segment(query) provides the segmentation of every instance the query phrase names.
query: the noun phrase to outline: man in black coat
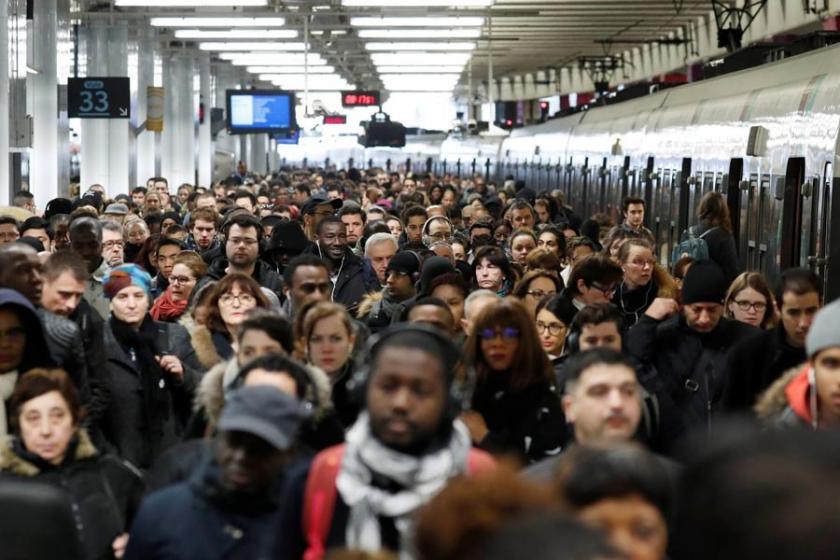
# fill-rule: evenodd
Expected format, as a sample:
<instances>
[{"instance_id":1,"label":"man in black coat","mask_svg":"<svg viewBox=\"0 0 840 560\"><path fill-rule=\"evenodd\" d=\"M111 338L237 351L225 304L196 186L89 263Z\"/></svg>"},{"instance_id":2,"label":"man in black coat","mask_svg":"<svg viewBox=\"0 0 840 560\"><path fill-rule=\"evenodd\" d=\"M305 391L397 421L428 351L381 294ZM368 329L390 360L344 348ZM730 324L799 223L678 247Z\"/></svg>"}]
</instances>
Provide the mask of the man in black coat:
<instances>
[{"instance_id":1,"label":"man in black coat","mask_svg":"<svg viewBox=\"0 0 840 560\"><path fill-rule=\"evenodd\" d=\"M673 299L657 298L639 321L629 332L628 349L632 355L643 363L655 367L659 380L676 405L680 416L672 421L682 424L686 431L704 427L711 430L713 413L719 407L730 372L727 365L729 351L737 343L756 332L753 326L723 318L723 301L728 284L720 267L710 261L700 261L691 267L684 281L682 307ZM674 433L675 440L682 434Z\"/></svg>"},{"instance_id":2,"label":"man in black coat","mask_svg":"<svg viewBox=\"0 0 840 560\"><path fill-rule=\"evenodd\" d=\"M822 296L822 281L816 274L806 269L796 268L787 270L782 275L776 297L781 324L771 331L760 331L733 348L730 358L730 371L734 372L729 378L724 396L724 407L729 412L750 412L760 394L787 371L806 361L805 342L813 320L821 306Z\"/></svg>"}]
</instances>

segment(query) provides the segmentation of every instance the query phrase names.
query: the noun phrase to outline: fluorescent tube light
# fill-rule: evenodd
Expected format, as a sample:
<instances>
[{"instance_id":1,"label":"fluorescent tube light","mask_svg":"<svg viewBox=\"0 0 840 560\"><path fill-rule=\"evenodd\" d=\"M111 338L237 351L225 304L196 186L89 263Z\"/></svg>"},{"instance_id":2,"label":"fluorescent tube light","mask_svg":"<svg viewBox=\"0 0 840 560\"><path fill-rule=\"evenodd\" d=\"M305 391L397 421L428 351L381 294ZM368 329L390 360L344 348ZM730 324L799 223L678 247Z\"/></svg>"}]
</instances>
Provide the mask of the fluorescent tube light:
<instances>
[{"instance_id":1,"label":"fluorescent tube light","mask_svg":"<svg viewBox=\"0 0 840 560\"><path fill-rule=\"evenodd\" d=\"M115 7L216 7L225 7L268 6L268 0L115 0Z\"/></svg>"},{"instance_id":2,"label":"fluorescent tube light","mask_svg":"<svg viewBox=\"0 0 840 560\"><path fill-rule=\"evenodd\" d=\"M150 24L155 27L180 27L193 28L212 27L235 28L258 28L281 27L285 25L285 18L281 17L260 17L256 18L252 17L155 17L150 19Z\"/></svg>"},{"instance_id":3,"label":"fluorescent tube light","mask_svg":"<svg viewBox=\"0 0 840 560\"><path fill-rule=\"evenodd\" d=\"M402 66L389 65L385 66L377 66L377 71L381 74L434 74L461 73L464 68L462 65L436 66Z\"/></svg>"},{"instance_id":4,"label":"fluorescent tube light","mask_svg":"<svg viewBox=\"0 0 840 560\"><path fill-rule=\"evenodd\" d=\"M234 52L241 51L245 52L254 51L286 52L295 51L305 51L305 44L301 42L291 42L287 43L273 42L203 42L199 44L199 49L207 51L219 51Z\"/></svg>"},{"instance_id":5,"label":"fluorescent tube light","mask_svg":"<svg viewBox=\"0 0 840 560\"><path fill-rule=\"evenodd\" d=\"M288 29L242 29L220 30L180 29L175 31L175 37L182 39L192 39L196 40L207 39L245 39L249 40L272 39L290 39L298 37L297 31Z\"/></svg>"},{"instance_id":6,"label":"fluorescent tube light","mask_svg":"<svg viewBox=\"0 0 840 560\"><path fill-rule=\"evenodd\" d=\"M257 74L304 74L304 65L269 66L249 66L245 69L250 73ZM310 65L307 69L308 73L313 74L331 74L335 72L334 66L314 66Z\"/></svg>"},{"instance_id":7,"label":"fluorescent tube light","mask_svg":"<svg viewBox=\"0 0 840 560\"><path fill-rule=\"evenodd\" d=\"M404 43L398 42L370 42L365 44L366 50L373 51L445 51L449 52L462 51L472 51L476 46L474 42L417 42L413 43L409 42Z\"/></svg>"},{"instance_id":8,"label":"fluorescent tube light","mask_svg":"<svg viewBox=\"0 0 840 560\"><path fill-rule=\"evenodd\" d=\"M342 5L350 7L454 7L488 7L492 5L495 0L342 0Z\"/></svg>"},{"instance_id":9,"label":"fluorescent tube light","mask_svg":"<svg viewBox=\"0 0 840 560\"><path fill-rule=\"evenodd\" d=\"M391 39L478 39L481 35L481 29L477 28L471 29L366 29L358 31L358 36L362 38Z\"/></svg>"},{"instance_id":10,"label":"fluorescent tube light","mask_svg":"<svg viewBox=\"0 0 840 560\"><path fill-rule=\"evenodd\" d=\"M353 17L349 20L352 26L361 27L450 27L448 28L482 26L484 23L484 18L480 17Z\"/></svg>"},{"instance_id":11,"label":"fluorescent tube light","mask_svg":"<svg viewBox=\"0 0 840 560\"><path fill-rule=\"evenodd\" d=\"M371 58L374 64L378 66L390 65L391 66L403 66L408 65L412 66L457 65L466 65L471 56L470 53L414 53L375 53L371 54Z\"/></svg>"}]
</instances>

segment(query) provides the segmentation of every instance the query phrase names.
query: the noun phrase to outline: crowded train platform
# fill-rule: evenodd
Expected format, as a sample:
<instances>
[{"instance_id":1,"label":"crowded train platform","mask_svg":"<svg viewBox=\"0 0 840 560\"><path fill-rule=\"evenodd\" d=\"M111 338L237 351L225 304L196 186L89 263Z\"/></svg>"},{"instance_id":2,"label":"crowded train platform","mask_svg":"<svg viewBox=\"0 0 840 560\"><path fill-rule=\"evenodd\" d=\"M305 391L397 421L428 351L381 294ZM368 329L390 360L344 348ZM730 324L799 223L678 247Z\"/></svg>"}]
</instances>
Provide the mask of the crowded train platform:
<instances>
[{"instance_id":1,"label":"crowded train platform","mask_svg":"<svg viewBox=\"0 0 840 560\"><path fill-rule=\"evenodd\" d=\"M840 1L768 2L421 0L0 0L0 560L838 560L840 553L840 178Z\"/></svg>"}]
</instances>

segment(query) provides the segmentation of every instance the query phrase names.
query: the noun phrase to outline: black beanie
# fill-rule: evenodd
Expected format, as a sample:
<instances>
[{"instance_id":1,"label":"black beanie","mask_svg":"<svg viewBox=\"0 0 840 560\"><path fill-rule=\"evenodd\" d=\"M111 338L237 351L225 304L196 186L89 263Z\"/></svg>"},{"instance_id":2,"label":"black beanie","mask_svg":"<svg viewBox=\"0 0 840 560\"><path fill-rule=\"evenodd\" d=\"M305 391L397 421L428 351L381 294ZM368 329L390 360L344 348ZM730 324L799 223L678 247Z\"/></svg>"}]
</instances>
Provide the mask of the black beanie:
<instances>
[{"instance_id":1,"label":"black beanie","mask_svg":"<svg viewBox=\"0 0 840 560\"><path fill-rule=\"evenodd\" d=\"M431 284L434 279L439 276L448 273L457 272L453 264L446 257L434 256L426 259L423 263L419 285L418 294L418 298L430 295L431 291Z\"/></svg>"},{"instance_id":2,"label":"black beanie","mask_svg":"<svg viewBox=\"0 0 840 560\"><path fill-rule=\"evenodd\" d=\"M682 291L682 304L705 303L722 303L728 288L728 284L721 268L711 260L704 260L692 264L685 276Z\"/></svg>"}]
</instances>

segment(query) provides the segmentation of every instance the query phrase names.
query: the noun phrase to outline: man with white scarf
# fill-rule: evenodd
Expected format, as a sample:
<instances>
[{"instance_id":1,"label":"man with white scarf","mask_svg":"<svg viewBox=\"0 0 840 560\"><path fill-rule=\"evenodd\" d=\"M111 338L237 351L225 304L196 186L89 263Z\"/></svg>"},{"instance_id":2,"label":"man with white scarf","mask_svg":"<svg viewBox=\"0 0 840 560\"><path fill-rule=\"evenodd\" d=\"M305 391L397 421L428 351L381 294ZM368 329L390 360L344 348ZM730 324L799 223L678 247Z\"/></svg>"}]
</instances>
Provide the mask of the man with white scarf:
<instances>
[{"instance_id":1,"label":"man with white scarf","mask_svg":"<svg viewBox=\"0 0 840 560\"><path fill-rule=\"evenodd\" d=\"M282 519L278 553L280 558L320 560L327 549L342 548L370 551L386 549L398 553L403 560L413 558L412 538L416 513L454 477L492 468L493 460L484 452L471 449L468 431L458 418L463 400L454 375L461 357L459 350L447 336L432 327L420 325L399 325L390 328L372 341L369 348L370 370L357 379L359 398L364 400L364 410L347 434L345 444L324 450L315 457L310 466L290 474L290 495Z\"/></svg>"}]
</instances>

